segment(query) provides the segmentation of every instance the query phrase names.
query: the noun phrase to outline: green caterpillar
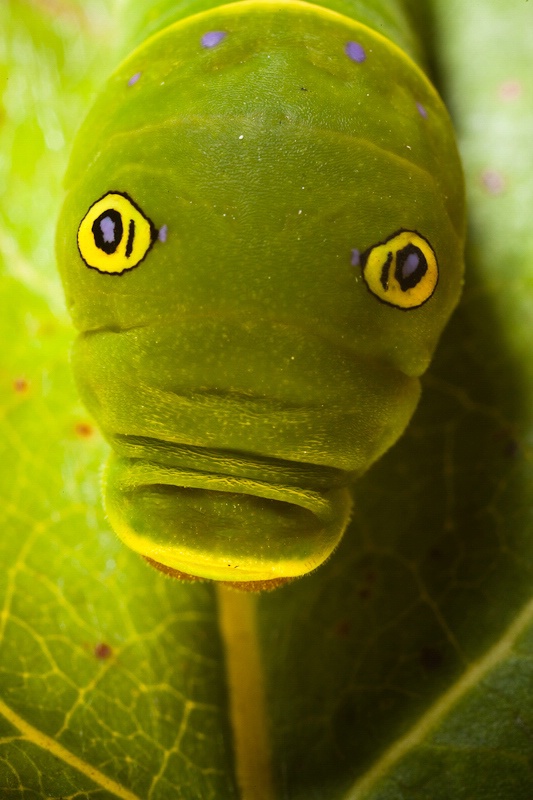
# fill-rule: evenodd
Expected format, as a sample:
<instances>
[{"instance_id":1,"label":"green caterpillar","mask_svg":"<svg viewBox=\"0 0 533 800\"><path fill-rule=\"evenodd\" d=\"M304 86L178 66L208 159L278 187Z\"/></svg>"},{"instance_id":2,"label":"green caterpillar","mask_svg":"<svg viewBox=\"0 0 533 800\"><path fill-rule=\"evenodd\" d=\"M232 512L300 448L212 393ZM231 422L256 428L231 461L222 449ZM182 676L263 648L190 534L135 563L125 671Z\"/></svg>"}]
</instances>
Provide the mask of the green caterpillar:
<instances>
[{"instance_id":1,"label":"green caterpillar","mask_svg":"<svg viewBox=\"0 0 533 800\"><path fill-rule=\"evenodd\" d=\"M420 394L419 376L426 370L445 324L458 301L462 285L465 220L463 176L449 117L432 84L410 56L374 29L336 10L298 0L242 0L183 17L147 40L111 75L77 137L67 177L67 195L58 226L58 258L68 306L79 333L72 360L81 395L113 448L104 479L104 503L113 529L127 545L170 574L238 583L244 588L268 588L316 569L335 549L350 519L353 482L399 438L411 418Z\"/></svg>"}]
</instances>

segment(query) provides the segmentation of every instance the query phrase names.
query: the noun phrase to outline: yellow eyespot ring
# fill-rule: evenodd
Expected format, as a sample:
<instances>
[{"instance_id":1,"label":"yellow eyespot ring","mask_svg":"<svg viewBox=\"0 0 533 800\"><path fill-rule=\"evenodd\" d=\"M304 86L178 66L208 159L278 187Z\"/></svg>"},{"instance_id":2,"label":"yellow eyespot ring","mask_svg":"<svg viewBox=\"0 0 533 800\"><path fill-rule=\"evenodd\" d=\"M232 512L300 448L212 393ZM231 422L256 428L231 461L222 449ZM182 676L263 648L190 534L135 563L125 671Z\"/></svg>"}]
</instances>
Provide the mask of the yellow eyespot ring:
<instances>
[{"instance_id":1,"label":"yellow eyespot ring","mask_svg":"<svg viewBox=\"0 0 533 800\"><path fill-rule=\"evenodd\" d=\"M111 191L92 204L79 225L77 236L78 249L85 264L101 273L118 275L137 266L146 256L156 239L158 232L153 223L125 192Z\"/></svg>"},{"instance_id":2,"label":"yellow eyespot ring","mask_svg":"<svg viewBox=\"0 0 533 800\"><path fill-rule=\"evenodd\" d=\"M363 277L368 288L381 302L403 310L408 310L420 307L432 296L437 286L439 274L436 254L428 241L417 232L401 229L384 241L368 249L361 257Z\"/></svg>"}]
</instances>

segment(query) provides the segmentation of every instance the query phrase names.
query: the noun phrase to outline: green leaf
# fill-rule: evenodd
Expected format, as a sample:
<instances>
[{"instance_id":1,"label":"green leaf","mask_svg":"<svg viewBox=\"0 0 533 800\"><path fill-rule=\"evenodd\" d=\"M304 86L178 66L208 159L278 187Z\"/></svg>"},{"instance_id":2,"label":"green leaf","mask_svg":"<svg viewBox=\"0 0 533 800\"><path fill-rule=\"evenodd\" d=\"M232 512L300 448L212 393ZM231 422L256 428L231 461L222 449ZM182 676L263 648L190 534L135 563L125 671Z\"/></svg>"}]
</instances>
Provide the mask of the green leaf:
<instances>
[{"instance_id":1,"label":"green leaf","mask_svg":"<svg viewBox=\"0 0 533 800\"><path fill-rule=\"evenodd\" d=\"M157 574L119 543L101 512L99 473L107 448L77 399L67 360L73 334L64 310L53 258L53 230L61 197L60 182L73 133L97 84L115 62L117 31L112 3L14 2L0 5L0 153L1 361L0 506L3 554L0 671L0 796L10 799L81 798L316 800L529 800L533 796L532 469L533 363L531 357L533 234L533 97L531 91L533 4L502 1L435 0L434 42L442 85L455 119L467 174L471 218L465 293L426 379L422 403L405 437L359 482L353 524L335 556L313 575L257 599L204 584L180 584Z\"/></svg>"}]
</instances>

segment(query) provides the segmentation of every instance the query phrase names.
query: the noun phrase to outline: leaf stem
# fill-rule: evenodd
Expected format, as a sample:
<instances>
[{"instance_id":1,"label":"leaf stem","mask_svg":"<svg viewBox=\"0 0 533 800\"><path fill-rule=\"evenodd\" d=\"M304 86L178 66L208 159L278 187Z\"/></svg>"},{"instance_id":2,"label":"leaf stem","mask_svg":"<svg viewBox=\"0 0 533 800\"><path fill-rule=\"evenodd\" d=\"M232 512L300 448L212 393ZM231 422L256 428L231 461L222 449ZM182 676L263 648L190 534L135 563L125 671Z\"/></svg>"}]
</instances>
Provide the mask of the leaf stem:
<instances>
[{"instance_id":1,"label":"leaf stem","mask_svg":"<svg viewBox=\"0 0 533 800\"><path fill-rule=\"evenodd\" d=\"M241 800L274 800L274 795L270 753L270 748L262 666L257 634L256 615L257 595L246 592L238 592L218 584L217 588L220 613L221 631L225 648L229 693L231 725L233 729L237 779L241 792Z\"/></svg>"}]
</instances>

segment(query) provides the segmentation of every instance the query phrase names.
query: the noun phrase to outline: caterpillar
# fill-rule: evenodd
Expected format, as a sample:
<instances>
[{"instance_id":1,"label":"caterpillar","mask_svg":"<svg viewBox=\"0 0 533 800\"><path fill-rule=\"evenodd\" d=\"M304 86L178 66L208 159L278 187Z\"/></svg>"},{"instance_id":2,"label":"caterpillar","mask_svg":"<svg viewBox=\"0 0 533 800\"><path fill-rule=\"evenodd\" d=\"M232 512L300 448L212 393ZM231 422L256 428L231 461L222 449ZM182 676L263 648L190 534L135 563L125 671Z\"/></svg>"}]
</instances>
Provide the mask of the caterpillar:
<instances>
[{"instance_id":1,"label":"caterpillar","mask_svg":"<svg viewBox=\"0 0 533 800\"><path fill-rule=\"evenodd\" d=\"M351 16L348 4L333 9L300 0L243 0L184 15L145 40L116 70L103 87L78 134L65 180L66 193L57 231L57 257L69 310L78 331L72 361L79 392L112 447L104 476L104 505L111 525L123 542L158 568L177 577L223 581L253 590L271 588L316 569L336 548L350 520L354 482L402 435L418 403L421 379L462 290L465 217L463 175L450 118L434 86L412 56L379 32L379 10L373 27Z\"/></svg>"}]
</instances>

